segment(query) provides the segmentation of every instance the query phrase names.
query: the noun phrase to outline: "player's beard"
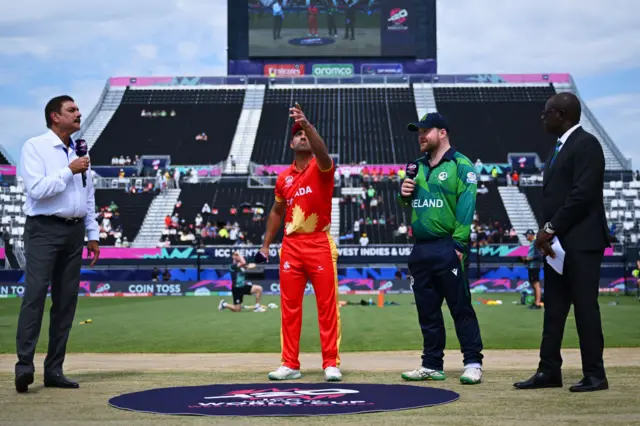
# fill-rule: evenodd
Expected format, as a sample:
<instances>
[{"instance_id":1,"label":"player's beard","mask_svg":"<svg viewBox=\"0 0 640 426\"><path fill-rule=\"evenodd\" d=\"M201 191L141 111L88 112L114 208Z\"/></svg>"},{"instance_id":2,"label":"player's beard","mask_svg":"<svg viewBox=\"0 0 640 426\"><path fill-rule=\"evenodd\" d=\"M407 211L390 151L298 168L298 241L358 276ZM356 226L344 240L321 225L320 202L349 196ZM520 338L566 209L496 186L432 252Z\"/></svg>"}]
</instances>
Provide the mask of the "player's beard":
<instances>
[{"instance_id":1,"label":"player's beard","mask_svg":"<svg viewBox=\"0 0 640 426\"><path fill-rule=\"evenodd\" d=\"M423 153L427 153L431 154L437 151L441 144L441 142L438 138L434 140L430 138L427 138L427 142L423 144L422 142L420 145L421 150Z\"/></svg>"}]
</instances>

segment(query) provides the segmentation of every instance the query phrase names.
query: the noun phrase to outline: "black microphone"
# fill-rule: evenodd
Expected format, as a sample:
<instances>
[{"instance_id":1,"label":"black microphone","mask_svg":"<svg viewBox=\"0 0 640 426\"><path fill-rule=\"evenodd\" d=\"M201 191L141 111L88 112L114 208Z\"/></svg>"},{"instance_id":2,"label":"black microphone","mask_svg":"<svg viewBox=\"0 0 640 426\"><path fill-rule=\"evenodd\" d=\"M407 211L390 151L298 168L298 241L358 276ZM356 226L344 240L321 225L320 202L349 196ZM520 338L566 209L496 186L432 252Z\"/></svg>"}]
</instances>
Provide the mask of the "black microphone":
<instances>
[{"instance_id":1,"label":"black microphone","mask_svg":"<svg viewBox=\"0 0 640 426\"><path fill-rule=\"evenodd\" d=\"M88 153L88 146L85 140L84 139L80 139L76 141L76 153L77 157L83 157L87 155ZM82 172L82 177L83 187L86 187L86 172Z\"/></svg>"},{"instance_id":2,"label":"black microphone","mask_svg":"<svg viewBox=\"0 0 640 426\"><path fill-rule=\"evenodd\" d=\"M409 162L406 167L406 178L412 179L413 180L415 179L417 175L419 170L419 166L418 162L413 161L415 162Z\"/></svg>"}]
</instances>

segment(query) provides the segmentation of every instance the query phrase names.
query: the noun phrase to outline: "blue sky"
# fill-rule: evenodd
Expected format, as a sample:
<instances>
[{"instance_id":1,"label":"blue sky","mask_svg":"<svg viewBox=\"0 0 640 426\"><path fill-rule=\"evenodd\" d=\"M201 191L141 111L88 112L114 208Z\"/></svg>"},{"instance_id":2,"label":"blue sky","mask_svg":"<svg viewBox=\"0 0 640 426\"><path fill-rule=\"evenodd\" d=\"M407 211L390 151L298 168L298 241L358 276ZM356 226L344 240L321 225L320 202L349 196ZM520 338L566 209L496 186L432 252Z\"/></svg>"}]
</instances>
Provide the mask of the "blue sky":
<instances>
[{"instance_id":1,"label":"blue sky","mask_svg":"<svg viewBox=\"0 0 640 426\"><path fill-rule=\"evenodd\" d=\"M0 142L17 161L23 141L44 130L44 105L49 98L64 93L72 95L86 116L90 113L108 77L114 76L187 75L224 75L226 71L226 0L166 0L159 2L150 0L95 2L21 0L5 4L0 19ZM439 72L444 73L525 73L567 72L574 76L582 96L603 126L625 154L633 160L634 169L640 167L640 2L636 0L541 0L531 1L495 0L488 2L473 0L438 0Z\"/></svg>"}]
</instances>

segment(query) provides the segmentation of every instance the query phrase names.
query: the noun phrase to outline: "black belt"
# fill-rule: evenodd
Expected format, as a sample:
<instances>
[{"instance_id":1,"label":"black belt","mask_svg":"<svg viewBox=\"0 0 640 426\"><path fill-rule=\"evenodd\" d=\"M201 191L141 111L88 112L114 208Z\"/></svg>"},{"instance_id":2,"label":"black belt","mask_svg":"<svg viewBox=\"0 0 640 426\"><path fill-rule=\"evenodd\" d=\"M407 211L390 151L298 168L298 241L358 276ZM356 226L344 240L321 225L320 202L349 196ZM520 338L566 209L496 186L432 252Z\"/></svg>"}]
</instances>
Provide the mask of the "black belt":
<instances>
[{"instance_id":1,"label":"black belt","mask_svg":"<svg viewBox=\"0 0 640 426\"><path fill-rule=\"evenodd\" d=\"M67 225L75 225L79 223L84 221L84 218L65 218L53 215L37 215L36 218L42 218L53 219L63 223Z\"/></svg>"}]
</instances>

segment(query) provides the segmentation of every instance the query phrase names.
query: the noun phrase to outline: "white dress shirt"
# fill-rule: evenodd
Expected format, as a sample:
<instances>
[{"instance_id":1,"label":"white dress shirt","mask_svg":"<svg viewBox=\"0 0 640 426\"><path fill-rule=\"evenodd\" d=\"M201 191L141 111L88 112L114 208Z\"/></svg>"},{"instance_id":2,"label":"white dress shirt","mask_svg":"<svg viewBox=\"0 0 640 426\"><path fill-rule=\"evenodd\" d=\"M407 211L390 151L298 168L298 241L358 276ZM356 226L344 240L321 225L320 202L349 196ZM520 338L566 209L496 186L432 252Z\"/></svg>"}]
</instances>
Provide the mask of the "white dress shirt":
<instances>
[{"instance_id":1,"label":"white dress shirt","mask_svg":"<svg viewBox=\"0 0 640 426\"><path fill-rule=\"evenodd\" d=\"M88 240L99 241L99 227L95 218L95 196L91 168L87 173L87 186L83 187L81 173L74 175L68 165L77 158L72 140L67 155L63 141L52 131L50 130L44 134L27 140L22 148L19 171L19 176L23 179L26 195L26 201L22 209L27 216L46 215L53 215L65 218L84 218Z\"/></svg>"},{"instance_id":2,"label":"white dress shirt","mask_svg":"<svg viewBox=\"0 0 640 426\"><path fill-rule=\"evenodd\" d=\"M558 152L562 149L569 137L576 129L580 127L580 124L576 124L565 132L557 141L561 143Z\"/></svg>"}]
</instances>

